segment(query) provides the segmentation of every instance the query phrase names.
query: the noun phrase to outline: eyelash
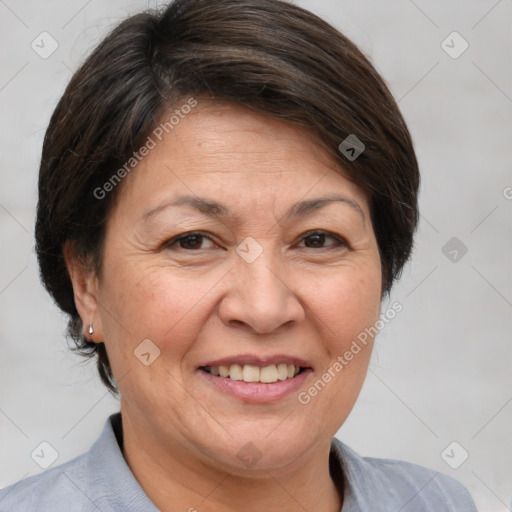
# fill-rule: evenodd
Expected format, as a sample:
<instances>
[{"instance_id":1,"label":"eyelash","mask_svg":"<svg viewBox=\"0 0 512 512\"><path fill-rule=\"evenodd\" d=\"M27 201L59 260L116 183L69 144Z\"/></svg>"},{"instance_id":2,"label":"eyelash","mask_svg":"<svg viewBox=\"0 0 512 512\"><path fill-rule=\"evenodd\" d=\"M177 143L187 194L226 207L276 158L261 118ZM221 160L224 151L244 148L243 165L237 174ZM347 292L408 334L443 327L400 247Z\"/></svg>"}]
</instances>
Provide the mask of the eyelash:
<instances>
[{"instance_id":1,"label":"eyelash","mask_svg":"<svg viewBox=\"0 0 512 512\"><path fill-rule=\"evenodd\" d=\"M317 248L317 249L332 250L339 248L348 248L349 246L347 242L340 237L328 231L322 230L313 230L305 233L301 238L301 242L310 237L316 235L325 235L335 240L335 243L324 247ZM214 243L210 236L206 233L198 231L194 231L176 237L167 242L164 247L167 249L171 249L181 241L191 237L202 237L207 239ZM186 249L182 247L179 248L189 252L194 252L202 250L200 249ZM316 249L314 248L302 247L308 249Z\"/></svg>"}]
</instances>

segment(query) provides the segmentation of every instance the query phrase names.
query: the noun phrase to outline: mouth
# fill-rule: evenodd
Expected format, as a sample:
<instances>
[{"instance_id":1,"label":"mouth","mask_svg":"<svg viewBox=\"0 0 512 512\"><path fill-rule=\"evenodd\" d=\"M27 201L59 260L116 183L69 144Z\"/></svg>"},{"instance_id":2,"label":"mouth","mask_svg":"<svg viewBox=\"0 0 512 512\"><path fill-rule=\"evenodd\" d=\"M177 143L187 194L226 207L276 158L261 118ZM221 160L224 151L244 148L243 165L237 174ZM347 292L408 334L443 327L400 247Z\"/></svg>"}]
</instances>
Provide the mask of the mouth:
<instances>
[{"instance_id":1,"label":"mouth","mask_svg":"<svg viewBox=\"0 0 512 512\"><path fill-rule=\"evenodd\" d=\"M202 366L199 369L215 377L226 378L235 381L242 381L246 383L260 383L271 384L292 379L296 377L308 368L290 364L284 363L261 366L250 364L236 364L226 365Z\"/></svg>"},{"instance_id":2,"label":"mouth","mask_svg":"<svg viewBox=\"0 0 512 512\"><path fill-rule=\"evenodd\" d=\"M221 392L243 402L250 403L275 403L297 392L304 384L309 375L313 373L313 369L308 362L299 359L286 356L262 357L251 355L240 356L212 361L198 367L198 374L203 377L205 383Z\"/></svg>"}]
</instances>

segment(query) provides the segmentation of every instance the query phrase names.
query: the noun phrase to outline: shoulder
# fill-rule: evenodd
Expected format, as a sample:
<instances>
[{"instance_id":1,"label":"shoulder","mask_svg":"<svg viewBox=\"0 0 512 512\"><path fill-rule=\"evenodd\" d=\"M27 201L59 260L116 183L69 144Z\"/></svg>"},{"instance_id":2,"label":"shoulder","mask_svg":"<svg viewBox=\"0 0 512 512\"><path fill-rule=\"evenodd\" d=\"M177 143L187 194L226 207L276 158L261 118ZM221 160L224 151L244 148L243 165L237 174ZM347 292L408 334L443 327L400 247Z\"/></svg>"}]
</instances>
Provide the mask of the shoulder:
<instances>
[{"instance_id":1,"label":"shoulder","mask_svg":"<svg viewBox=\"0 0 512 512\"><path fill-rule=\"evenodd\" d=\"M361 510L385 511L398 509L404 512L478 512L467 489L455 479L442 473L414 464L397 460L362 457L337 439L333 439L332 446L332 451L340 460L344 476L345 494L345 500L347 512L355 512Z\"/></svg>"},{"instance_id":2,"label":"shoulder","mask_svg":"<svg viewBox=\"0 0 512 512\"><path fill-rule=\"evenodd\" d=\"M85 486L85 454L61 465L20 481L6 488L0 490L0 512L8 512L12 511L23 512L32 512L36 510L65 510L69 512L95 510L96 506L92 503L88 506L81 491Z\"/></svg>"},{"instance_id":3,"label":"shoulder","mask_svg":"<svg viewBox=\"0 0 512 512\"><path fill-rule=\"evenodd\" d=\"M122 432L121 413L115 413L108 418L100 436L87 452L66 463L24 480L0 490L0 512L99 512L112 512L116 511L129 512L157 512L158 509L154 506L138 483L124 459L122 452Z\"/></svg>"}]
</instances>

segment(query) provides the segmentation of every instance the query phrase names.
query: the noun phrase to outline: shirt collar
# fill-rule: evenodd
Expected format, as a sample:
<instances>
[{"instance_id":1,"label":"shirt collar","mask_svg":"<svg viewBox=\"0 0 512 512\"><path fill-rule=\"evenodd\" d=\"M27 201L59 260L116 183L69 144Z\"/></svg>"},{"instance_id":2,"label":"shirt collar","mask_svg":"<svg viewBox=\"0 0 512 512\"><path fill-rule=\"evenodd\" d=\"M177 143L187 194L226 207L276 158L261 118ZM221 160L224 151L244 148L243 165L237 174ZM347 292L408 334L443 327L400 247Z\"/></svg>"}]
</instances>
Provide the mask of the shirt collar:
<instances>
[{"instance_id":1,"label":"shirt collar","mask_svg":"<svg viewBox=\"0 0 512 512\"><path fill-rule=\"evenodd\" d=\"M121 418L120 412L110 416L106 423L100 436L88 452L87 463L88 467L87 476L88 480L87 487L94 495L90 497L95 504L101 503L100 509L128 512L133 511L158 512L158 510L147 496L131 471L123 456L122 450L123 442Z\"/></svg>"}]
</instances>

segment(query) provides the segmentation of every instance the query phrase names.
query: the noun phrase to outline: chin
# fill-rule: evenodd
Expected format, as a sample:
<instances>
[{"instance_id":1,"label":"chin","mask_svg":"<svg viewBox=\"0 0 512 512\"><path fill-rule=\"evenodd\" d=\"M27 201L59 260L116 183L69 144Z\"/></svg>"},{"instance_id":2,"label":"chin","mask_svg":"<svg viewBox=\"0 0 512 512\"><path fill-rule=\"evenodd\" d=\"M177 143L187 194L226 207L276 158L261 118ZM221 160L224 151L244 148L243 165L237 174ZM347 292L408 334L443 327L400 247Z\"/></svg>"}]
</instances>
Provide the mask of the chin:
<instances>
[{"instance_id":1,"label":"chin","mask_svg":"<svg viewBox=\"0 0 512 512\"><path fill-rule=\"evenodd\" d=\"M252 477L261 472L261 476L268 476L268 471L276 476L285 474L300 465L305 452L321 443L319 439L320 433L316 436L309 429L307 425L289 425L286 429L279 425L279 421L275 420L272 427L262 428L261 423L254 421L245 424L238 422L230 425L230 432L237 432L237 434L231 437L224 432L222 439L213 440L210 436L208 444L203 437L199 450L212 461L217 469L222 466L225 471L241 476L246 476L250 473ZM325 436L326 445L330 443L330 436Z\"/></svg>"}]
</instances>

